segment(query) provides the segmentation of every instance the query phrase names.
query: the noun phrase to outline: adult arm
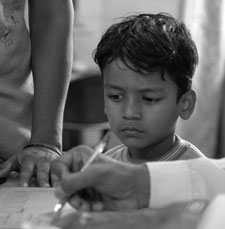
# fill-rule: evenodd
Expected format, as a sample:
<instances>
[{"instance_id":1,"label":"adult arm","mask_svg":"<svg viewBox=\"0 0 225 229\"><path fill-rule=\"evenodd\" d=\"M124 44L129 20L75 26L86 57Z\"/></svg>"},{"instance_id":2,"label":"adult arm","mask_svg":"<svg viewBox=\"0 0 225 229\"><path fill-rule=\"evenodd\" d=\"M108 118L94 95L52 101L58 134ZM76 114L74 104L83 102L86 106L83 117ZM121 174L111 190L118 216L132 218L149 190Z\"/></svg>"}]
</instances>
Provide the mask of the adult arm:
<instances>
[{"instance_id":1,"label":"adult arm","mask_svg":"<svg viewBox=\"0 0 225 229\"><path fill-rule=\"evenodd\" d=\"M34 96L33 117L31 142L45 142L53 145L61 149L62 145L62 134L63 114L67 91L72 68L72 54L73 50L72 46L73 42L72 36L73 30L73 8L71 0L29 0L29 15L31 39L31 62L34 80Z\"/></svg>"},{"instance_id":2,"label":"adult arm","mask_svg":"<svg viewBox=\"0 0 225 229\"><path fill-rule=\"evenodd\" d=\"M182 202L186 202L198 199L209 200L213 199L217 195L225 192L225 159L216 160L203 158L196 159L183 161L164 162L148 163L147 164L151 179L151 195L149 203L149 206L154 208L163 207L173 203Z\"/></svg>"},{"instance_id":3,"label":"adult arm","mask_svg":"<svg viewBox=\"0 0 225 229\"><path fill-rule=\"evenodd\" d=\"M53 172L61 179L60 185L56 189L56 196L60 199L68 199L72 206L76 208L91 209L102 209L121 210L147 208L157 208L164 207L173 203L186 202L197 199L210 200L220 193L225 193L225 174L223 167L225 164L225 160L199 159L183 161L165 162L156 162L139 165L133 165L123 164L101 155L83 172L79 172L82 166L90 155L92 151L86 147L75 147L59 158L52 163ZM92 188L98 192L97 199L84 199L80 191L88 188ZM95 206L100 202L102 208L95 208Z\"/></svg>"},{"instance_id":4,"label":"adult arm","mask_svg":"<svg viewBox=\"0 0 225 229\"><path fill-rule=\"evenodd\" d=\"M58 148L60 151L62 148L62 138L63 114L72 65L72 47L73 41L72 37L73 27L73 8L71 0L29 0L29 18L31 41L31 64L34 81L34 92L33 115L31 139L31 142L38 142L45 143ZM49 171L49 163L39 164L34 161L32 165L32 157L30 161L24 161L20 176L23 183L27 182L33 173L35 168L31 166L39 165L37 172L38 182L41 186L46 183L48 183ZM47 161L51 162L55 157L48 154ZM38 155L38 148L32 151ZM42 163L45 162L41 158ZM55 154L52 150L53 155Z\"/></svg>"}]
</instances>

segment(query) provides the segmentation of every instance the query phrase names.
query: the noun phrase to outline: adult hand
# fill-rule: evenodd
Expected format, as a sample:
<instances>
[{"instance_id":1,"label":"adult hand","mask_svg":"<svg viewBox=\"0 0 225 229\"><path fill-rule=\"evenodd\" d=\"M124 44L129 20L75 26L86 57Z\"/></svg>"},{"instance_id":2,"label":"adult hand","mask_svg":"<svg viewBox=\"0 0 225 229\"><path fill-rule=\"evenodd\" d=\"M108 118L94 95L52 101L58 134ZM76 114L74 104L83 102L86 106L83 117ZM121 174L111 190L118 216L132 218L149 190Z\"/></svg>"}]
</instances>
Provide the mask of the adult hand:
<instances>
[{"instance_id":1,"label":"adult hand","mask_svg":"<svg viewBox=\"0 0 225 229\"><path fill-rule=\"evenodd\" d=\"M0 164L0 178L7 177L13 171L19 172L20 181L20 185L24 187L29 186L31 181L31 177L36 177L36 182L38 186L43 187L50 187L50 185L55 186L58 180L56 176L50 172L50 165L52 161L58 157L58 154L50 150L43 147L30 147L13 156L6 161Z\"/></svg>"},{"instance_id":2,"label":"adult hand","mask_svg":"<svg viewBox=\"0 0 225 229\"><path fill-rule=\"evenodd\" d=\"M88 210L100 210L104 209L111 210L127 210L144 208L148 207L150 191L149 185L150 181L148 171L146 165L132 165L121 163L103 155L99 155L86 170L79 172L84 164L94 151L86 146L81 146L73 148L57 159L52 163L51 170L59 177L60 181L59 185L56 189L55 194L60 200L67 199L71 205L77 209ZM84 191L86 195L82 195Z\"/></svg>"}]
</instances>

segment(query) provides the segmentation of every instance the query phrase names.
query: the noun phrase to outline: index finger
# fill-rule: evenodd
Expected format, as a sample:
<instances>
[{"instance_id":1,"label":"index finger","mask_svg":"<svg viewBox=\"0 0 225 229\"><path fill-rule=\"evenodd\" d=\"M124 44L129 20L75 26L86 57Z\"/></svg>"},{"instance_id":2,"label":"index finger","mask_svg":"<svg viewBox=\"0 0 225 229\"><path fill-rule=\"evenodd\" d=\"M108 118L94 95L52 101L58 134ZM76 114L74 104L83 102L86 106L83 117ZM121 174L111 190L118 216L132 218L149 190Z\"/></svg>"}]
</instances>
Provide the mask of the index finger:
<instances>
[{"instance_id":1,"label":"index finger","mask_svg":"<svg viewBox=\"0 0 225 229\"><path fill-rule=\"evenodd\" d=\"M35 165L35 161L33 161L31 157L26 157L28 158L25 158L21 165L20 174L20 182L21 186L26 187L28 187L30 183L30 181L33 175L34 175Z\"/></svg>"}]
</instances>

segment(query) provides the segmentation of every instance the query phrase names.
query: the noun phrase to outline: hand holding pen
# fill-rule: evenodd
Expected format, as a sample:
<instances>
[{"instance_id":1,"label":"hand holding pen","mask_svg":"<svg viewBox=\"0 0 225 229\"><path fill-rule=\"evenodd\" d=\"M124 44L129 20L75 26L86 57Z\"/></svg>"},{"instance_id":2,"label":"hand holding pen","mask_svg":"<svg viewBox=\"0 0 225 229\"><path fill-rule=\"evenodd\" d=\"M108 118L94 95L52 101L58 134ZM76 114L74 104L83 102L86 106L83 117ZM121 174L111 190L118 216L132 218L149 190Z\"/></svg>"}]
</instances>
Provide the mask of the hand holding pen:
<instances>
[{"instance_id":1,"label":"hand holding pen","mask_svg":"<svg viewBox=\"0 0 225 229\"><path fill-rule=\"evenodd\" d=\"M91 164L99 154L103 153L104 149L105 149L107 144L109 140L110 134L109 130L104 136L99 143L95 148L93 153L83 165L79 172L81 172L85 171ZM65 197L61 198L58 204L56 204L56 205L53 212L53 220L59 218L60 215L63 208L63 207L67 201L67 198ZM77 146L77 150L79 149ZM61 170L64 171L64 169ZM61 165L62 167L62 164Z\"/></svg>"},{"instance_id":2,"label":"hand holding pen","mask_svg":"<svg viewBox=\"0 0 225 229\"><path fill-rule=\"evenodd\" d=\"M60 200L64 197L69 198L70 205L76 209L84 210L83 205L86 202L91 211L102 210L108 210L119 211L135 209L147 208L149 204L150 188L151 188L148 168L145 164L135 165L127 163L122 163L104 155L98 155L96 159L92 162L88 168L82 172L80 172L81 168L87 161L93 153L93 149L85 146L75 147L75 150L69 151L59 158L55 160L52 165L51 171L59 177L66 174L62 179L60 184L56 189L56 195ZM79 192L90 188L98 194L89 200L88 200L79 196ZM96 209L96 202L100 208Z\"/></svg>"}]
</instances>

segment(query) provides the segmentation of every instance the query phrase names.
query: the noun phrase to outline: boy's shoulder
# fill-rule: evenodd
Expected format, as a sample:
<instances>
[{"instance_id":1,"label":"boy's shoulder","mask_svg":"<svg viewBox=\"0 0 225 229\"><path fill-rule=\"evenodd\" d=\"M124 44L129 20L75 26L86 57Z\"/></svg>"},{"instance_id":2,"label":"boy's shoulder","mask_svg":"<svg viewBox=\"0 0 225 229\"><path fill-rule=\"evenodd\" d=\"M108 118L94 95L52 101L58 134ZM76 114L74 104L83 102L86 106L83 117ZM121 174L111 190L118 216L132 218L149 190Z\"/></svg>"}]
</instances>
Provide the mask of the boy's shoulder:
<instances>
[{"instance_id":1,"label":"boy's shoulder","mask_svg":"<svg viewBox=\"0 0 225 229\"><path fill-rule=\"evenodd\" d=\"M195 145L188 141L183 139L178 136L176 137L178 138L180 143L179 143L182 149L180 155L181 156L177 159L183 160L194 159L194 158L205 157L205 155L201 152L202 151L195 146Z\"/></svg>"}]
</instances>

